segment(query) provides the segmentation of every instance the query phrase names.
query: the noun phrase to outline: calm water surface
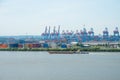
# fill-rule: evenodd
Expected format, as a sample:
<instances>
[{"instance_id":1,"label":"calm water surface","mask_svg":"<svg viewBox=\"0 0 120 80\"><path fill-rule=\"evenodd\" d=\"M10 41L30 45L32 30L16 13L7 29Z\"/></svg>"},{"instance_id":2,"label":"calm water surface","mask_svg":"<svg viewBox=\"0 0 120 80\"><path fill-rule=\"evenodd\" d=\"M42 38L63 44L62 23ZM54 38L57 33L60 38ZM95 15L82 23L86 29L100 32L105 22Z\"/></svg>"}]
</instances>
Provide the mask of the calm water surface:
<instances>
[{"instance_id":1,"label":"calm water surface","mask_svg":"<svg viewBox=\"0 0 120 80\"><path fill-rule=\"evenodd\" d=\"M83 54L49 54L46 52L2 52L1 50L0 55L0 80L120 80L120 52L116 53L105 53L103 52L97 53Z\"/></svg>"}]
</instances>

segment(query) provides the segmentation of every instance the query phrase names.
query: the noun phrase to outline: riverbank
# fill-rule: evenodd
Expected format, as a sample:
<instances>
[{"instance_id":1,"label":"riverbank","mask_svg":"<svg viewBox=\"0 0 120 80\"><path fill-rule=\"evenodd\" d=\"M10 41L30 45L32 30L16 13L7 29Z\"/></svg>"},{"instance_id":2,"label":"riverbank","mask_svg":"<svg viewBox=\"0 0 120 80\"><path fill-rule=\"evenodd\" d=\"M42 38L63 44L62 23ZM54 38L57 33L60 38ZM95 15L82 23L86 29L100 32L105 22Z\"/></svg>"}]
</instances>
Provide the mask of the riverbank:
<instances>
[{"instance_id":1,"label":"riverbank","mask_svg":"<svg viewBox=\"0 0 120 80\"><path fill-rule=\"evenodd\" d=\"M50 48L20 48L22 49L16 48L9 48L5 49L0 49L0 51L77 51L78 50L83 51L96 52L120 52L120 48L116 49L118 48L69 48L65 49L61 48L54 48L56 49Z\"/></svg>"}]
</instances>

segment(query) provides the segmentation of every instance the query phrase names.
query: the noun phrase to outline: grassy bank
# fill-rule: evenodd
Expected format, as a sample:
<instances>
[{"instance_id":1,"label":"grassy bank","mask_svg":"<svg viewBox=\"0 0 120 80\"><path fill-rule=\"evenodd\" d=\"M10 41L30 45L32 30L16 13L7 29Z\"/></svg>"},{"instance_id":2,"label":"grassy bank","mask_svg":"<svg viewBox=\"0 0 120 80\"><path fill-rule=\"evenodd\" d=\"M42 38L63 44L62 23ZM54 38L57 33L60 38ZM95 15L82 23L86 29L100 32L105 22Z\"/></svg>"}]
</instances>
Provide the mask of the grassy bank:
<instances>
[{"instance_id":1,"label":"grassy bank","mask_svg":"<svg viewBox=\"0 0 120 80\"><path fill-rule=\"evenodd\" d=\"M65 49L61 48L54 48L56 49L50 48L26 48L22 49L16 48L9 48L5 49L0 49L0 51L77 51L78 50L83 51L96 52L120 52L120 47L119 49L113 48L69 48Z\"/></svg>"}]
</instances>

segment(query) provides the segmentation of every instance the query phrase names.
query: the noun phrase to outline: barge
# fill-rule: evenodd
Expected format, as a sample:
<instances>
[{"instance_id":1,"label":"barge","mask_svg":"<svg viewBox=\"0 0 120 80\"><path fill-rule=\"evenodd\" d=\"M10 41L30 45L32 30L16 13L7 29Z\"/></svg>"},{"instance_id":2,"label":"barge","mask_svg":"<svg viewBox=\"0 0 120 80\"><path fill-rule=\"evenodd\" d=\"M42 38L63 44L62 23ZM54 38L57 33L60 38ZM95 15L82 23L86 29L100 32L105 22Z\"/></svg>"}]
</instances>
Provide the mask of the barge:
<instances>
[{"instance_id":1,"label":"barge","mask_svg":"<svg viewBox=\"0 0 120 80\"><path fill-rule=\"evenodd\" d=\"M89 54L89 52L83 51L77 52L79 51L48 51L49 54Z\"/></svg>"}]
</instances>

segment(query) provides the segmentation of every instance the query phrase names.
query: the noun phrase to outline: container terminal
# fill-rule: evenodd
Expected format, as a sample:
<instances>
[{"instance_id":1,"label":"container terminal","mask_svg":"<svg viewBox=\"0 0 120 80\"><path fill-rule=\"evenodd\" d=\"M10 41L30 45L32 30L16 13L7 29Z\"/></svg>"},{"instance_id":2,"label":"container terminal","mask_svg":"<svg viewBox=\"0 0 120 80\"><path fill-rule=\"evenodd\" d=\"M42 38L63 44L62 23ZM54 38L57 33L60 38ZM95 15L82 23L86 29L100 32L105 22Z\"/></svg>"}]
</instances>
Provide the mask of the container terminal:
<instances>
[{"instance_id":1,"label":"container terminal","mask_svg":"<svg viewBox=\"0 0 120 80\"><path fill-rule=\"evenodd\" d=\"M60 31L60 26L56 27L55 26L53 27L48 26L48 27L46 26L43 33L39 36L31 36L33 35L29 36L1 36L0 39L0 49L11 48L69 48L73 46L77 45L85 47L100 45L109 45L110 48L120 48L120 36L118 27L116 27L113 31L113 32L111 36L107 27L104 29L103 30L102 35L96 35L94 34L94 30L93 28L89 28L91 29L87 31L86 28L84 28L81 30L72 31L71 29L71 31L67 30ZM50 29L53 28L53 30Z\"/></svg>"}]
</instances>

